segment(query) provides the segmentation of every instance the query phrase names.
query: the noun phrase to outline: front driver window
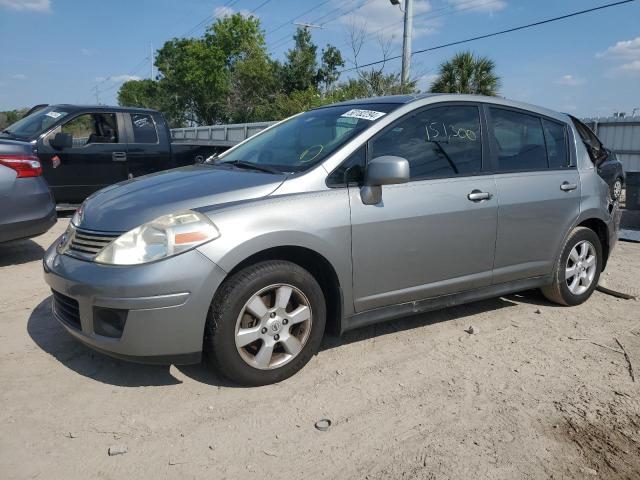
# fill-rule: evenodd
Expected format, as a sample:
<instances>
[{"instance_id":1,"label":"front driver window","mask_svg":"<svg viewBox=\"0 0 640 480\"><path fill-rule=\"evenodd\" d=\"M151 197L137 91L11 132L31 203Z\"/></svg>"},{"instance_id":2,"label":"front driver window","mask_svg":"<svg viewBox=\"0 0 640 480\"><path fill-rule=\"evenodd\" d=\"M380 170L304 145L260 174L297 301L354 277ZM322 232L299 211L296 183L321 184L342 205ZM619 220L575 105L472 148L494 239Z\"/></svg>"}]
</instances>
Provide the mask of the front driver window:
<instances>
[{"instance_id":1,"label":"front driver window","mask_svg":"<svg viewBox=\"0 0 640 480\"><path fill-rule=\"evenodd\" d=\"M372 158L389 155L402 157L409 161L410 169L410 176L412 180L475 174L480 172L482 167L482 152L480 118L478 107L471 105L452 105L426 109L398 122L372 142Z\"/></svg>"},{"instance_id":2,"label":"front driver window","mask_svg":"<svg viewBox=\"0 0 640 480\"><path fill-rule=\"evenodd\" d=\"M76 117L62 126L62 132L71 134L73 137L73 147L81 147L88 144L105 143L118 143L118 135L116 118L116 114L84 114Z\"/></svg>"}]
</instances>

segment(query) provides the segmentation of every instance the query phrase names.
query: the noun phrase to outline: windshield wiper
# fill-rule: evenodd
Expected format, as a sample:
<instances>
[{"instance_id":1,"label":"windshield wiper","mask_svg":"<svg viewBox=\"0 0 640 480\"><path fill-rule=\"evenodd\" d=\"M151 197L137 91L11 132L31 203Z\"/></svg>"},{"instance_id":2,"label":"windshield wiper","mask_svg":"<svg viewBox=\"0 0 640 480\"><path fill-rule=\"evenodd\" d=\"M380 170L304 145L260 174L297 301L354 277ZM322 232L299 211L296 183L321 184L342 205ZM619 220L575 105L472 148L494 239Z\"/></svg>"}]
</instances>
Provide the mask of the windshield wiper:
<instances>
[{"instance_id":1,"label":"windshield wiper","mask_svg":"<svg viewBox=\"0 0 640 480\"><path fill-rule=\"evenodd\" d=\"M215 163L218 165L226 165L224 164L232 165L238 168L259 171L273 174L275 173L279 173L278 171L269 167L264 166L241 160L235 160L233 161Z\"/></svg>"}]
</instances>

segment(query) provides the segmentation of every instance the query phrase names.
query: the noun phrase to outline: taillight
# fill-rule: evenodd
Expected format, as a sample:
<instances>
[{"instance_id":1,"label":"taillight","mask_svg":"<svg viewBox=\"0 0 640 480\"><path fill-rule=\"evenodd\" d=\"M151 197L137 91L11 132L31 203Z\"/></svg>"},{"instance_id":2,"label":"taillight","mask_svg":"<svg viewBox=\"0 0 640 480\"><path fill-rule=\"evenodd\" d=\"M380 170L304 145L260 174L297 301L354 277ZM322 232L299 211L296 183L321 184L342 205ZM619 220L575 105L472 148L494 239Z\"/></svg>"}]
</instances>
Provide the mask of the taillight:
<instances>
[{"instance_id":1,"label":"taillight","mask_svg":"<svg viewBox=\"0 0 640 480\"><path fill-rule=\"evenodd\" d=\"M22 155L0 154L0 164L10 168L17 172L17 178L34 177L42 175L42 167L40 162L36 156L32 155Z\"/></svg>"}]
</instances>

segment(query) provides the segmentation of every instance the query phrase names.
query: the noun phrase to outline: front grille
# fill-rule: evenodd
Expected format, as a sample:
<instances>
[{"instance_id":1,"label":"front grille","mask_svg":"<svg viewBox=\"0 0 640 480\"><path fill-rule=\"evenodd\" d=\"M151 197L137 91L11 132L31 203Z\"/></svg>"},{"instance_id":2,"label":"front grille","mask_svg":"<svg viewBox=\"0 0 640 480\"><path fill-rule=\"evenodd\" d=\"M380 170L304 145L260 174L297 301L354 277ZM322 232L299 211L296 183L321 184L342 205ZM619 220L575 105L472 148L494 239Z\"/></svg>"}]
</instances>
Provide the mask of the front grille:
<instances>
[{"instance_id":1,"label":"front grille","mask_svg":"<svg viewBox=\"0 0 640 480\"><path fill-rule=\"evenodd\" d=\"M62 294L52 289L53 299L53 307L54 313L66 323L76 328L81 329L79 306L77 300Z\"/></svg>"},{"instance_id":2,"label":"front grille","mask_svg":"<svg viewBox=\"0 0 640 480\"><path fill-rule=\"evenodd\" d=\"M91 259L101 251L106 246L119 236L119 234L96 232L75 228L71 228L69 231L70 238L68 240L68 250L72 255L87 259Z\"/></svg>"}]
</instances>

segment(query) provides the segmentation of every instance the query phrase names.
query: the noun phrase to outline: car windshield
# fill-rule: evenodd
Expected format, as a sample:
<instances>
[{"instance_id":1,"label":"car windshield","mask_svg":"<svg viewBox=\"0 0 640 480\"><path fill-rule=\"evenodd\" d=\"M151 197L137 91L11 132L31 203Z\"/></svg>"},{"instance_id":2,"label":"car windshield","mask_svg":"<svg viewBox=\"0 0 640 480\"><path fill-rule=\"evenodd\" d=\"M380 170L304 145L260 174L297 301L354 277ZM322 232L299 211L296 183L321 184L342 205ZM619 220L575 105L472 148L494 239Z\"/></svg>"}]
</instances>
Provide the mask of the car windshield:
<instances>
[{"instance_id":1,"label":"car windshield","mask_svg":"<svg viewBox=\"0 0 640 480\"><path fill-rule=\"evenodd\" d=\"M219 156L214 160L216 164L230 163L247 168L253 167L262 170L284 172L301 172L319 163L356 135L399 106L399 104L382 103L380 104L342 105L320 108L297 115L258 135L236 148Z\"/></svg>"},{"instance_id":2,"label":"car windshield","mask_svg":"<svg viewBox=\"0 0 640 480\"><path fill-rule=\"evenodd\" d=\"M7 127L4 131L16 137L23 138L29 138L37 135L45 131L50 126L68 114L69 112L59 107L52 106L41 109L27 116Z\"/></svg>"}]
</instances>

